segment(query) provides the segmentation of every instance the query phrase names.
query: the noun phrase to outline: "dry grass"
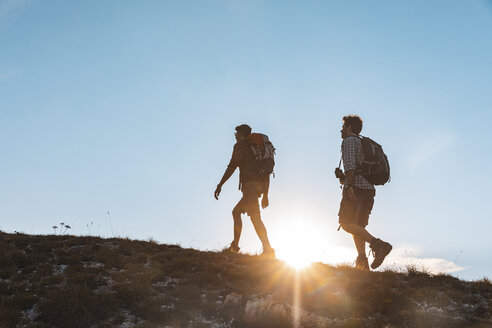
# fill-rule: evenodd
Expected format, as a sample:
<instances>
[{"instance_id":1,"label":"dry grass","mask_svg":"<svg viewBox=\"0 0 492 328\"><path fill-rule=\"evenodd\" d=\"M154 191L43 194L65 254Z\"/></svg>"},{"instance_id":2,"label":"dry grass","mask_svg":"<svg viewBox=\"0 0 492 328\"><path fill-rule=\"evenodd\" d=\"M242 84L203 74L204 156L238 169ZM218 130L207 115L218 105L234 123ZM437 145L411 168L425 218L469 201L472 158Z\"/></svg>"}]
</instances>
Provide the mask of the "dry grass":
<instances>
[{"instance_id":1,"label":"dry grass","mask_svg":"<svg viewBox=\"0 0 492 328\"><path fill-rule=\"evenodd\" d=\"M224 327L292 327L292 305L300 305L305 314L299 325L303 327L485 327L492 326L492 283L486 278L471 282L463 281L448 275L435 275L409 266L404 274L390 271L376 272L363 272L347 266L334 267L318 263L298 274L281 262L262 259L258 256L240 255L185 249L175 245L160 245L152 240L148 242L116 238L78 237L66 235L36 236L0 233L0 327L119 327L124 323L137 327L210 327L214 324L220 324ZM261 305L266 300L276 306L250 317L245 309L256 301ZM232 293L242 296L237 302L226 302L226 297ZM297 288L299 296L296 303L293 299Z\"/></svg>"}]
</instances>

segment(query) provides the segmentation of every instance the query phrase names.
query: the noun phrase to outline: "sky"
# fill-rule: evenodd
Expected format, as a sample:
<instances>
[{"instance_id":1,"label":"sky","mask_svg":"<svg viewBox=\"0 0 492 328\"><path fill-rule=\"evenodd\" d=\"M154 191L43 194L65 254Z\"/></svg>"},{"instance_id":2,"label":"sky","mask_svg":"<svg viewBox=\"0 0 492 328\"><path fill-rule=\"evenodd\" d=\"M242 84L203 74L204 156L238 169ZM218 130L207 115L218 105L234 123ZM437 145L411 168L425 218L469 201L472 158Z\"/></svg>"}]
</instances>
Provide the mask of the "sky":
<instances>
[{"instance_id":1,"label":"sky","mask_svg":"<svg viewBox=\"0 0 492 328\"><path fill-rule=\"evenodd\" d=\"M337 230L341 191L333 173L340 156L340 130L344 114L359 114L365 122L362 133L381 143L391 163L391 183L378 187L368 230L395 247L382 268L401 270L410 265L471 280L492 277L491 252L492 210L491 193L492 142L489 133L492 115L492 2L488 1L217 1L78 1L0 0L0 230L12 233L49 234L62 232L51 227L62 222L72 228L65 233L150 240L206 250L219 250L229 245L233 236L232 208L240 198L237 171L224 186L218 201L212 196L233 152L235 126L246 122L257 132L268 134L276 149L276 175L271 184L270 206L261 212L272 244L280 258L290 253L326 263L353 263L356 255L350 235ZM240 249L253 254L262 250L249 218L244 217Z\"/></svg>"}]
</instances>

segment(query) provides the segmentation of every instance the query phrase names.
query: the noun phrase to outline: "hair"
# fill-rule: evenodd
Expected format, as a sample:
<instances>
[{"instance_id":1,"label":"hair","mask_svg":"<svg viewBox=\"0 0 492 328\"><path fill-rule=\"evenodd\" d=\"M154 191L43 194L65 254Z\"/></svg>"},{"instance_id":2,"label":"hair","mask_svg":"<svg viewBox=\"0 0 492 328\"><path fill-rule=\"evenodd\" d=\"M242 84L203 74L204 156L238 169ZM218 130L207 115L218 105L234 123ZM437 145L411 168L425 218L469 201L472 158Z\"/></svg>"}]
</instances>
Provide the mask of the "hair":
<instances>
[{"instance_id":1,"label":"hair","mask_svg":"<svg viewBox=\"0 0 492 328\"><path fill-rule=\"evenodd\" d=\"M352 130L355 134L359 134L360 133L362 129L363 123L362 119L357 115L346 115L348 116L344 116L343 119L344 125L349 126L350 126Z\"/></svg>"},{"instance_id":2,"label":"hair","mask_svg":"<svg viewBox=\"0 0 492 328\"><path fill-rule=\"evenodd\" d=\"M236 126L235 130L240 133L246 136L250 135L252 130L250 126L246 124L241 124L243 125Z\"/></svg>"}]
</instances>

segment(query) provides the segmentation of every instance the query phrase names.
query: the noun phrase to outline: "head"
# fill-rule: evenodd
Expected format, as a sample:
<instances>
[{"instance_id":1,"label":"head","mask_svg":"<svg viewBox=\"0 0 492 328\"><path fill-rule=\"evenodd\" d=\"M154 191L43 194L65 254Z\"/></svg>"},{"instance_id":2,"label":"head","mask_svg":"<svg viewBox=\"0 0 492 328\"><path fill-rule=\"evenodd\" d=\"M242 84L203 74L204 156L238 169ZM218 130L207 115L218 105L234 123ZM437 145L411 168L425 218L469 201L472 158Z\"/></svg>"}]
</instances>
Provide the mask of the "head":
<instances>
[{"instance_id":1,"label":"head","mask_svg":"<svg viewBox=\"0 0 492 328\"><path fill-rule=\"evenodd\" d=\"M235 137L238 142L245 139L248 135L250 135L252 130L250 126L246 124L241 124L243 125L240 125L235 128L236 132L235 133Z\"/></svg>"},{"instance_id":2,"label":"head","mask_svg":"<svg viewBox=\"0 0 492 328\"><path fill-rule=\"evenodd\" d=\"M341 132L341 136L343 139L350 135L354 134L357 135L361 132L363 123L362 119L357 115L348 115L343 117L343 123Z\"/></svg>"}]
</instances>

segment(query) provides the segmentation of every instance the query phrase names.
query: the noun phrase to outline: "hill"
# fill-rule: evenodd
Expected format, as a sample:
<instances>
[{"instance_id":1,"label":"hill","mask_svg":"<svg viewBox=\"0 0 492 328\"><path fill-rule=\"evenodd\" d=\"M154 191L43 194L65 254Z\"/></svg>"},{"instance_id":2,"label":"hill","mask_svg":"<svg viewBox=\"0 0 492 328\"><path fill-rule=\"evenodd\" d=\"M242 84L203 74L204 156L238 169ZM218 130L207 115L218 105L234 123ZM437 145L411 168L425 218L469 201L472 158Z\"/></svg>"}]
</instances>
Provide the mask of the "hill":
<instances>
[{"instance_id":1,"label":"hill","mask_svg":"<svg viewBox=\"0 0 492 328\"><path fill-rule=\"evenodd\" d=\"M336 267L318 263L303 271L292 270L282 262L249 255L235 255L186 249L176 245L161 245L154 242L135 241L127 239L49 235L45 236L0 233L0 327L239 327L492 327L492 285L488 279L470 282L460 280L448 275L433 275L410 268L405 272L364 272L345 266Z\"/></svg>"}]
</instances>

